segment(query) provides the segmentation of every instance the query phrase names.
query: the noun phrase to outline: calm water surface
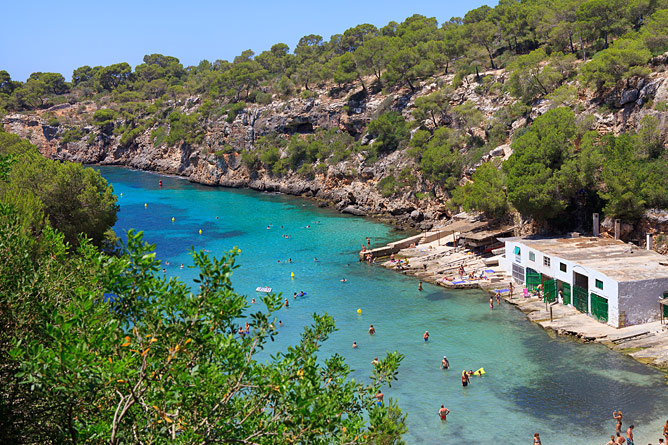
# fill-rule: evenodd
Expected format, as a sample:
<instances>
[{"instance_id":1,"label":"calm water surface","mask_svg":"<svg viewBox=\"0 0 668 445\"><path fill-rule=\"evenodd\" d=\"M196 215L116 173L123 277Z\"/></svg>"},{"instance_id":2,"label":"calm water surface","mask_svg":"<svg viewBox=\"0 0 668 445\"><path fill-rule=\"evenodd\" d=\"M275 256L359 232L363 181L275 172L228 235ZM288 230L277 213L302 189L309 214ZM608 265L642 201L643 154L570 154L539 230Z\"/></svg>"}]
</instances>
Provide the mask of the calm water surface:
<instances>
[{"instance_id":1,"label":"calm water surface","mask_svg":"<svg viewBox=\"0 0 668 445\"><path fill-rule=\"evenodd\" d=\"M384 392L386 397L396 398L408 417L407 443L488 444L530 444L533 432L540 432L544 444L604 444L614 430L613 409L623 410L625 424L635 423L636 444L658 443L663 422L668 418L668 393L664 375L599 345L580 345L566 339L549 337L542 329L528 322L520 312L504 304L490 312L486 296L479 291L449 291L427 284L423 292L417 292L417 280L381 268L357 262L357 252L368 235L375 246L402 237L386 225L314 207L311 202L287 196L200 186L181 179L111 167L100 167L100 171L113 185L121 207L115 230L120 234L131 228L145 231L145 240L157 244L157 257L170 262L166 272L189 282L195 277L195 270L178 267L191 265L190 247L221 253L237 246L242 250L233 281L236 290L252 298L258 286L269 286L289 297L291 306L277 314L284 324L277 339L277 347L296 343L302 329L315 311L335 316L338 330L322 348L323 354L342 353L355 370L354 377L365 382L370 374L372 358L397 349L406 356L400 370L400 381ZM470 386L462 389L459 377L461 370L482 368L488 372L484 377L474 377ZM442 403L452 411L446 423L440 421L436 412ZM438 368L444 353L453 367L445 372ZM294 302L291 294L304 290L308 294ZM377 334L367 335L368 324L374 324ZM426 344L421 337L427 329L432 337ZM351 350L352 341L358 342L359 349Z\"/></svg>"}]
</instances>

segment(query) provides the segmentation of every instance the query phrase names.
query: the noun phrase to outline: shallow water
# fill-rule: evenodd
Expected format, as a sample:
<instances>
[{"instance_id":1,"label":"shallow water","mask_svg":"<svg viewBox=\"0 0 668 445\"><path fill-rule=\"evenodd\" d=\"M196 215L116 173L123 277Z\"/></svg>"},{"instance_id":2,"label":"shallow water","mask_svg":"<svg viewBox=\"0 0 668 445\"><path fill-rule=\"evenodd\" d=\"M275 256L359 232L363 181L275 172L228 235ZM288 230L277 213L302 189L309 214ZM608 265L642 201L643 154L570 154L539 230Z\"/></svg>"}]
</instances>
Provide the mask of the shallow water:
<instances>
[{"instance_id":1,"label":"shallow water","mask_svg":"<svg viewBox=\"0 0 668 445\"><path fill-rule=\"evenodd\" d=\"M603 444L614 430L613 408L624 411L624 424L635 423L636 444L656 443L668 414L668 392L664 375L599 345L581 345L564 338L551 338L542 329L528 322L522 313L504 303L490 312L487 298L481 291L450 291L426 284L420 293L415 279L375 266L357 262L357 252L368 235L374 247L402 236L385 225L315 207L310 201L282 195L200 186L181 179L111 167L100 167L102 174L113 184L121 209L115 229L119 235L131 227L145 232L145 240L155 244L158 257L171 263L165 271L190 282L196 271L179 266L193 264L188 253L190 246L217 254L237 246L242 250L233 279L235 290L252 298L258 286L269 286L290 299L290 307L278 313L283 323L276 346L294 343L314 312L332 314L339 329L322 348L323 354L341 353L353 367L355 379L367 380L373 357L395 349L407 356L400 369L399 381L383 394L396 399L408 417L408 444L530 443L534 432L540 432L544 444ZM482 368L488 373L483 377L473 377L471 386L462 389L459 377L461 370ZM442 403L452 411L446 422L441 422L436 412ZM444 353L453 367L445 372L438 368ZM291 294L304 290L308 294L294 301ZM374 324L377 334L367 335L368 324ZM428 343L421 338L426 329L432 334ZM359 349L351 350L352 341L358 342Z\"/></svg>"}]
</instances>

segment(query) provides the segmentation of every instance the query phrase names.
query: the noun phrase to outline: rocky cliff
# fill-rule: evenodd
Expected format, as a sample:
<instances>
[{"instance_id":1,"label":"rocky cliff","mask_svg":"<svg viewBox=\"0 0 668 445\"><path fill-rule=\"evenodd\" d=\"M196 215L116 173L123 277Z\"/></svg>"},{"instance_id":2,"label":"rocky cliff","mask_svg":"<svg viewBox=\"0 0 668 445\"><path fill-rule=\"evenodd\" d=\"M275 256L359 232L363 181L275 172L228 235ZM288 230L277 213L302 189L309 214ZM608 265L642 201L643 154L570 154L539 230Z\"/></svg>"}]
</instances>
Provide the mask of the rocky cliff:
<instances>
[{"instance_id":1,"label":"rocky cliff","mask_svg":"<svg viewBox=\"0 0 668 445\"><path fill-rule=\"evenodd\" d=\"M371 142L365 128L373 118L386 111L395 110L411 121L415 100L453 82L450 74L420 85L414 92L402 90L389 93L331 88L320 90L314 98L275 99L268 105L249 104L231 123L223 117L200 122L206 136L200 144L171 146L153 143L152 128L146 128L130 145L121 145L120 136L105 132L90 124L92 115L96 110L110 106L107 99L59 105L48 110L6 116L3 120L5 130L29 139L45 156L89 164L120 165L138 169L182 176L199 183L232 187L247 187L262 191L274 191L314 198L324 205L332 205L342 212L385 218L398 225L425 229L450 216L447 192L430 184L423 178L415 161L405 150L399 150L368 164L363 155L357 152L341 162L328 164L326 171L318 171L312 179L293 173L278 177L261 168L250 168L242 162L240 151L251 149L259 136L275 133L287 138L302 137L320 128L327 129L335 128L353 135L364 146ZM623 88L610 91L603 99L580 87L575 107L579 116L593 115L592 127L599 131L618 133L636 128L644 115L655 115L663 129L668 129L668 111L647 106L654 102L668 103L668 74L665 70L666 61L657 60L654 72L645 80L629 80ZM453 92L451 103L455 105L470 101L484 114L483 123L466 131L486 141L485 123L500 110L513 104L515 100L500 88L493 90L482 88L475 75L467 76ZM511 123L507 140L467 167L463 182L481 163L496 157L506 159L511 153L510 141L514 133L530 124L533 119L559 104L546 98ZM396 171L411 168L415 179L411 186L390 197L383 196L377 186L379 180ZM193 96L172 102L168 105L186 114L194 113L200 105L200 97ZM508 73L498 70L481 74L488 84L502 85L508 79ZM77 126L83 133L79 140L62 141L67 130ZM58 119L59 126L50 126L44 114ZM218 151L227 145L237 149L224 153ZM123 125L120 118L115 125Z\"/></svg>"}]
</instances>

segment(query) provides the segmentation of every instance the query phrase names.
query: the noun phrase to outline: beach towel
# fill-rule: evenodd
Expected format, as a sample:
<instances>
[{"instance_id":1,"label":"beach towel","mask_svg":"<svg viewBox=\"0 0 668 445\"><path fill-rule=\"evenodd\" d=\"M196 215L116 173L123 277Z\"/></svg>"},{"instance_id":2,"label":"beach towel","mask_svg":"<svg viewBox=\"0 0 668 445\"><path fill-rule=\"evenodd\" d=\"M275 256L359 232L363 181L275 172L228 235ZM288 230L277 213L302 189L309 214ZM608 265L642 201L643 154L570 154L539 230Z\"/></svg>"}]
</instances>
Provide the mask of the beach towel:
<instances>
[{"instance_id":1,"label":"beach towel","mask_svg":"<svg viewBox=\"0 0 668 445\"><path fill-rule=\"evenodd\" d=\"M452 284L463 284L467 282L465 281L456 281L452 282Z\"/></svg>"},{"instance_id":2,"label":"beach towel","mask_svg":"<svg viewBox=\"0 0 668 445\"><path fill-rule=\"evenodd\" d=\"M495 271L491 269L488 269L483 271L486 273L495 273Z\"/></svg>"},{"instance_id":3,"label":"beach towel","mask_svg":"<svg viewBox=\"0 0 668 445\"><path fill-rule=\"evenodd\" d=\"M509 292L509 289L503 289L499 290L497 289L493 291L496 292L503 294L501 293L505 293Z\"/></svg>"}]
</instances>

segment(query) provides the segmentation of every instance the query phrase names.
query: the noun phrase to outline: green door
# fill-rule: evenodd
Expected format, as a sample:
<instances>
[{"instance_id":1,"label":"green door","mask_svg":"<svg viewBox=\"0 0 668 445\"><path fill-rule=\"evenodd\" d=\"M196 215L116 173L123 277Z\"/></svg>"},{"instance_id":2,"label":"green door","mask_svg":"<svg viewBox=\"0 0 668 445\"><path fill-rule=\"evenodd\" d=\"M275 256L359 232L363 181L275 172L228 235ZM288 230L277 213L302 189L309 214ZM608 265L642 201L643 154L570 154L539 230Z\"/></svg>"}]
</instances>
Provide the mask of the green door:
<instances>
[{"instance_id":1,"label":"green door","mask_svg":"<svg viewBox=\"0 0 668 445\"><path fill-rule=\"evenodd\" d=\"M570 284L566 283L562 283L563 305L567 305L571 303L571 288Z\"/></svg>"},{"instance_id":2,"label":"green door","mask_svg":"<svg viewBox=\"0 0 668 445\"><path fill-rule=\"evenodd\" d=\"M662 305L663 311L663 315L664 319L668 319L668 305Z\"/></svg>"},{"instance_id":3,"label":"green door","mask_svg":"<svg viewBox=\"0 0 668 445\"><path fill-rule=\"evenodd\" d=\"M527 289L531 290L535 290L541 283L541 275L534 270L530 268L526 268L526 285Z\"/></svg>"},{"instance_id":4,"label":"green door","mask_svg":"<svg viewBox=\"0 0 668 445\"><path fill-rule=\"evenodd\" d=\"M543 283L544 285L544 294L547 301L551 303L552 302L556 300L557 294L557 285L556 280L552 279L553 280L548 280Z\"/></svg>"},{"instance_id":5,"label":"green door","mask_svg":"<svg viewBox=\"0 0 668 445\"><path fill-rule=\"evenodd\" d=\"M576 285L573 288L573 304L577 310L581 312L588 313L588 296L587 291L588 290Z\"/></svg>"},{"instance_id":6,"label":"green door","mask_svg":"<svg viewBox=\"0 0 668 445\"><path fill-rule=\"evenodd\" d=\"M608 322L608 301L607 299L593 293L591 293L591 312L594 317L600 321Z\"/></svg>"}]
</instances>

